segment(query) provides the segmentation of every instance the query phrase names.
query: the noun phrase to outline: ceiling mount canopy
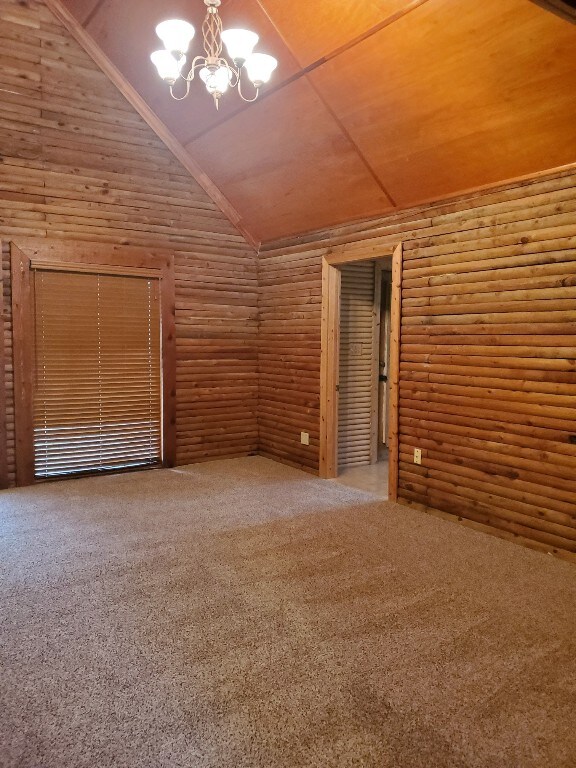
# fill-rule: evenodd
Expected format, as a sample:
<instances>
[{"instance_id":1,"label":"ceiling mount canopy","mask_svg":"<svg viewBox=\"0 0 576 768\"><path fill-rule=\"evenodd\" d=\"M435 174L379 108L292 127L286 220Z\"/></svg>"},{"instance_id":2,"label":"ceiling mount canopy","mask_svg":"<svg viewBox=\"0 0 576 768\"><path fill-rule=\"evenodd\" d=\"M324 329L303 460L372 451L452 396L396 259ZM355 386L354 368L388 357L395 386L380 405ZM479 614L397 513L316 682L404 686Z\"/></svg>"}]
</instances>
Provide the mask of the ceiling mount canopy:
<instances>
[{"instance_id":1,"label":"ceiling mount canopy","mask_svg":"<svg viewBox=\"0 0 576 768\"><path fill-rule=\"evenodd\" d=\"M229 87L237 87L240 97L247 102L255 101L258 96L260 87L268 81L277 65L277 60L272 56L262 53L255 53L254 49L259 39L256 33L242 29L231 29L223 31L222 22L218 10L222 0L204 0L207 10L202 29L205 55L196 56L192 61L188 74L182 74L188 49L195 33L194 27L186 21L172 19L157 24L156 31L165 48L151 53L151 60L155 65L159 75L169 86L172 97L178 101L188 97L191 83L197 72L218 109L219 100ZM242 74L244 70L252 85L252 97L245 96L242 90ZM186 84L182 95L175 94L174 87L180 81ZM232 63L222 56L223 43Z\"/></svg>"}]
</instances>

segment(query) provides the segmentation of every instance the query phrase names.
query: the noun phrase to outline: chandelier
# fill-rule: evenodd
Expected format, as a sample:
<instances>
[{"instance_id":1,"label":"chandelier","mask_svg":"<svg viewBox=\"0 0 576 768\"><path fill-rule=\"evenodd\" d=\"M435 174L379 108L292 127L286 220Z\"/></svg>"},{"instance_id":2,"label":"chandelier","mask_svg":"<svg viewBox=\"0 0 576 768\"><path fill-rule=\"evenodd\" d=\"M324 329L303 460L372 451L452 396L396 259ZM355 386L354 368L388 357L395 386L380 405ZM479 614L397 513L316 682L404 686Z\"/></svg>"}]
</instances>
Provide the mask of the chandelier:
<instances>
[{"instance_id":1,"label":"chandelier","mask_svg":"<svg viewBox=\"0 0 576 768\"><path fill-rule=\"evenodd\" d=\"M231 29L223 31L221 18L217 12L222 0L204 0L207 10L202 29L205 55L196 56L192 61L188 74L182 74L188 49L195 32L194 28L190 23L180 20L167 20L157 25L156 33L166 47L151 54L151 60L155 65L159 75L169 86L172 97L178 101L186 98L197 71L208 92L213 97L217 110L220 97L231 87L236 87L241 98L247 102L255 101L262 85L268 82L277 64L277 60L270 55L252 52L260 37L253 32L242 29ZM242 89L243 71L251 82L251 97L246 96ZM182 94L175 93L174 86L181 81L186 84ZM222 55L223 42L226 47L231 63Z\"/></svg>"}]
</instances>

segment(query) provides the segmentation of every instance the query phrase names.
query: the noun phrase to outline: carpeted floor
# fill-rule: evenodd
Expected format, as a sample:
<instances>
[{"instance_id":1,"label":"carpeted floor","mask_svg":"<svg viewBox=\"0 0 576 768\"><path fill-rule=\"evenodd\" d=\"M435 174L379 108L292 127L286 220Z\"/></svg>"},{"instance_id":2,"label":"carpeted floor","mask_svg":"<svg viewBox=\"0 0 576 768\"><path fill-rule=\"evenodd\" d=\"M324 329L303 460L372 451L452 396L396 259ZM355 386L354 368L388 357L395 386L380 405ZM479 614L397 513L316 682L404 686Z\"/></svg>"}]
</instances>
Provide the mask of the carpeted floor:
<instances>
[{"instance_id":1,"label":"carpeted floor","mask_svg":"<svg viewBox=\"0 0 576 768\"><path fill-rule=\"evenodd\" d=\"M267 461L251 458L162 471L83 479L0 493L1 641L0 718L0 767L5 768L289 768L308 767L441 768L558 768L576 765L576 569L573 565Z\"/></svg>"}]
</instances>

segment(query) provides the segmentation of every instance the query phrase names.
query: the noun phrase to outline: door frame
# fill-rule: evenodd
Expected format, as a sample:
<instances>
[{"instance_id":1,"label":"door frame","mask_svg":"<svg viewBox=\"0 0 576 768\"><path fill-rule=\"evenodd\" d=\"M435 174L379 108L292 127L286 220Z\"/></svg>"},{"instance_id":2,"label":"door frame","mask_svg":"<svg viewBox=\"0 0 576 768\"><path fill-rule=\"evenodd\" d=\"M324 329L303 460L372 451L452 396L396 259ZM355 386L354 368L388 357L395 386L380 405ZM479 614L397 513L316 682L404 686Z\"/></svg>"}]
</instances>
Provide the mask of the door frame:
<instances>
[{"instance_id":1,"label":"door frame","mask_svg":"<svg viewBox=\"0 0 576 768\"><path fill-rule=\"evenodd\" d=\"M398 434L399 430L398 419L400 364L402 263L403 248L402 242L393 244L378 237L371 241L333 249L322 257L322 310L321 333L320 400L320 454L319 473L322 478L330 479L338 476L338 393L340 306L341 276L340 266L360 261L375 260L392 255L392 280L389 385L390 389L388 423L389 449L389 499L396 501L398 493L398 473L399 455Z\"/></svg>"},{"instance_id":2,"label":"door frame","mask_svg":"<svg viewBox=\"0 0 576 768\"><path fill-rule=\"evenodd\" d=\"M5 328L4 315L4 278L2 262L0 259L0 490L4 489L8 487L7 435L8 430L6 404L6 364L4 326ZM2 245L0 242L0 250ZM3 254L0 255L1 260Z\"/></svg>"}]
</instances>

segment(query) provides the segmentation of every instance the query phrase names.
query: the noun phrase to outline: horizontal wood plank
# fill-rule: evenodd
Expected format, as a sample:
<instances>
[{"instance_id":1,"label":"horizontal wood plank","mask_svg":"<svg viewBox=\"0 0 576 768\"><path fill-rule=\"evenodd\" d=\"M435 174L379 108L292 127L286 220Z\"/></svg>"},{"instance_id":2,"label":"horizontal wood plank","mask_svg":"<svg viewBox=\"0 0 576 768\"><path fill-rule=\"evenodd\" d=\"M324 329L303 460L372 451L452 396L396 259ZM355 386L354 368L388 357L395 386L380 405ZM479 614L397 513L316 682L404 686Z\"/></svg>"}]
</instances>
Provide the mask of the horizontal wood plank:
<instances>
[{"instance_id":1,"label":"horizontal wood plank","mask_svg":"<svg viewBox=\"0 0 576 768\"><path fill-rule=\"evenodd\" d=\"M328 253L369 253L374 238L389 237L402 241L405 253L402 295L399 426L400 468L398 499L437 514L454 515L483 530L493 530L503 537L567 556L576 550L576 232L574 223L576 175L568 169L476 195L265 245L259 260L261 308L260 362L267 384L259 390L260 438L270 455L293 464L303 460L295 429L305 424L314 447L318 433L309 430L310 419L317 419L318 351L313 333L319 326L321 259ZM271 418L286 426L287 436L280 442ZM413 448L422 449L422 466L413 465Z\"/></svg>"}]
</instances>

